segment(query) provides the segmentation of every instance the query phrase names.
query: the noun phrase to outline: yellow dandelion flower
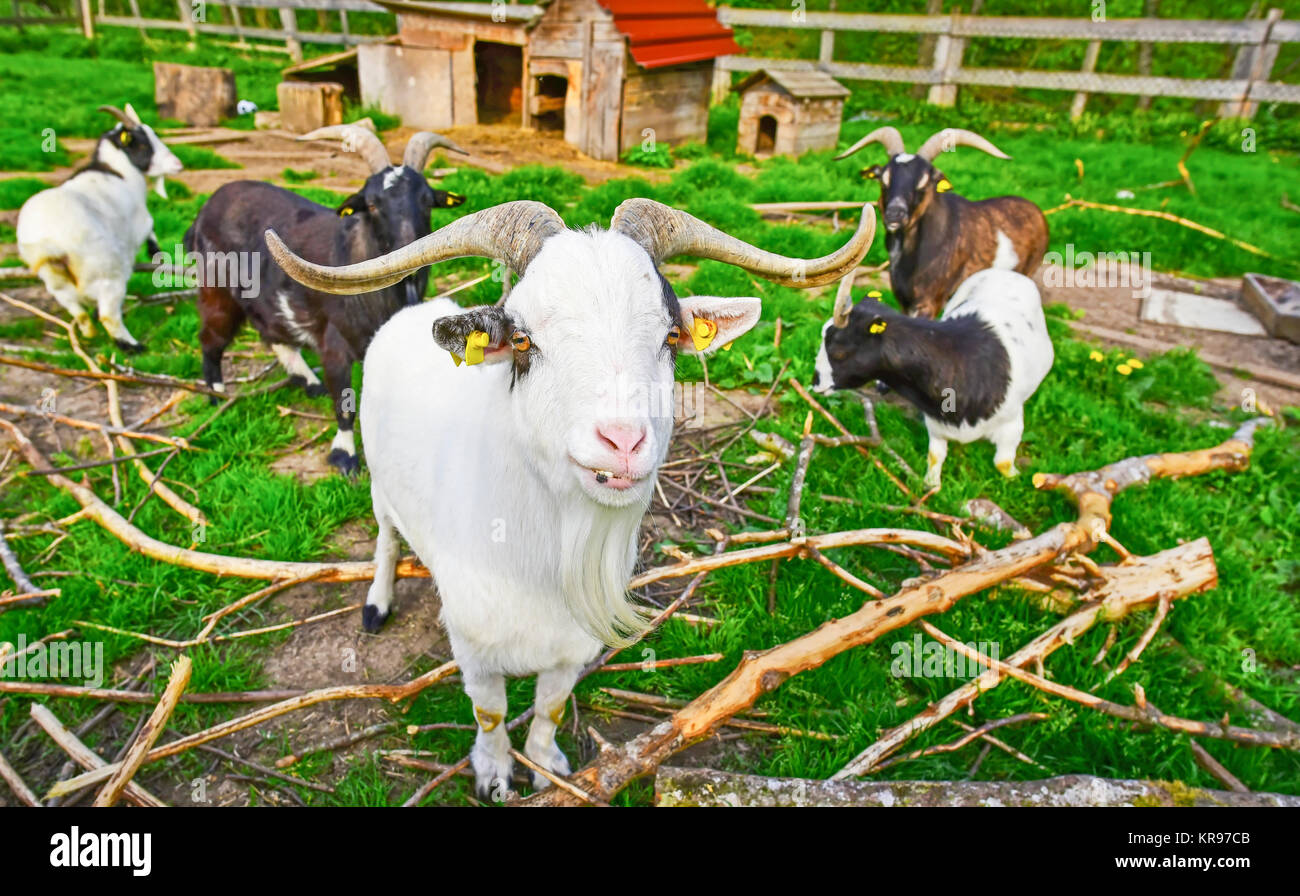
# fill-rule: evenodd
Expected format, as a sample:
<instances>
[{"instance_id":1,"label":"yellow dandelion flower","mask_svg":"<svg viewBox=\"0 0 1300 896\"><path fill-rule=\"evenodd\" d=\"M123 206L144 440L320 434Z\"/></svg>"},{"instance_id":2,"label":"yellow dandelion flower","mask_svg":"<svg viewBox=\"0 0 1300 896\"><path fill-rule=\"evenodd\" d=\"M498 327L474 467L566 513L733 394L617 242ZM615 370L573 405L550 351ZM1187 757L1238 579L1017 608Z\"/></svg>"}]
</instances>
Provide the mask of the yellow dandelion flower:
<instances>
[{"instance_id":1,"label":"yellow dandelion flower","mask_svg":"<svg viewBox=\"0 0 1300 896\"><path fill-rule=\"evenodd\" d=\"M1132 368L1127 364L1119 364L1115 369L1122 375L1126 376L1132 373Z\"/></svg>"},{"instance_id":2,"label":"yellow dandelion flower","mask_svg":"<svg viewBox=\"0 0 1300 896\"><path fill-rule=\"evenodd\" d=\"M1100 362L1104 361L1104 355L1099 351L1093 350L1090 354L1090 359L1095 362Z\"/></svg>"},{"instance_id":3,"label":"yellow dandelion flower","mask_svg":"<svg viewBox=\"0 0 1300 896\"><path fill-rule=\"evenodd\" d=\"M1126 365L1135 370L1142 369L1144 365L1139 359L1133 358L1129 358Z\"/></svg>"}]
</instances>

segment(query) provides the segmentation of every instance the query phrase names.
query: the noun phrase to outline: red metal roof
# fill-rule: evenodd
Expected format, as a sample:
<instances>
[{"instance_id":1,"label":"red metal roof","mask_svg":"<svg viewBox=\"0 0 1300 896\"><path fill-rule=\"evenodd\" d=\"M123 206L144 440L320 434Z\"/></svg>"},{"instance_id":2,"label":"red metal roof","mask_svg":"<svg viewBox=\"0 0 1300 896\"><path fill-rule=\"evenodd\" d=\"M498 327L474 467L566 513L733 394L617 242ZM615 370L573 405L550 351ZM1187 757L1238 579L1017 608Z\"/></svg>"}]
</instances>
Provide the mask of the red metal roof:
<instances>
[{"instance_id":1,"label":"red metal roof","mask_svg":"<svg viewBox=\"0 0 1300 896\"><path fill-rule=\"evenodd\" d=\"M635 61L645 68L656 68L704 60L743 52L733 39L732 32L718 21L715 11L702 0L599 0L600 4L613 15L615 25L628 39L629 49Z\"/></svg>"}]
</instances>

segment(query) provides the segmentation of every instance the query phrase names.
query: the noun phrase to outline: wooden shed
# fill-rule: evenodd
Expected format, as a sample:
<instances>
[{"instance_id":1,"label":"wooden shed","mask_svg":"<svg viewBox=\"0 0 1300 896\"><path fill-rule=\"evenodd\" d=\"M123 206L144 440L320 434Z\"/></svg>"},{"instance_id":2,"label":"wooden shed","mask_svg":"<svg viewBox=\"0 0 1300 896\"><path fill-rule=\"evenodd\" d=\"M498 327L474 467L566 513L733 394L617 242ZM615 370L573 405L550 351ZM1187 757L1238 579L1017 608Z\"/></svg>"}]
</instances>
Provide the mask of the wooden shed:
<instances>
[{"instance_id":1,"label":"wooden shed","mask_svg":"<svg viewBox=\"0 0 1300 896\"><path fill-rule=\"evenodd\" d=\"M410 0L376 0L398 15L398 42L365 45L358 48L361 98L413 126L434 129L476 124L502 123L561 132L565 140L596 159L616 160L625 149L640 144L651 130L656 141L667 143L705 139L714 58L741 51L705 0L559 0L537 5L414 2Z\"/></svg>"},{"instance_id":2,"label":"wooden shed","mask_svg":"<svg viewBox=\"0 0 1300 896\"><path fill-rule=\"evenodd\" d=\"M796 156L808 150L834 148L838 141L845 99L851 92L822 71L758 70L734 88L742 96L738 128L738 152L759 157L781 154Z\"/></svg>"}]
</instances>

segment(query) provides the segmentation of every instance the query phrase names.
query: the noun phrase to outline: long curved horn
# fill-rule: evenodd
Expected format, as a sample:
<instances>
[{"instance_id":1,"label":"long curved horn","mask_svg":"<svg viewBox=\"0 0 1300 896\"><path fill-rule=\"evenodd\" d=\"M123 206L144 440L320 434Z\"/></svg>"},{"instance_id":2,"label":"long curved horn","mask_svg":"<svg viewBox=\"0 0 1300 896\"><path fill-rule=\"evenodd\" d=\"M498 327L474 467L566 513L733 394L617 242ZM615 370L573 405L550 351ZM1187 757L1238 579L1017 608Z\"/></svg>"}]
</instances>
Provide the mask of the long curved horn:
<instances>
[{"instance_id":1,"label":"long curved horn","mask_svg":"<svg viewBox=\"0 0 1300 896\"><path fill-rule=\"evenodd\" d=\"M388 168L391 164L386 147L376 134L359 126L347 124L322 127L297 137L298 141L340 139L345 150L355 152L363 158L373 174Z\"/></svg>"},{"instance_id":2,"label":"long curved horn","mask_svg":"<svg viewBox=\"0 0 1300 896\"><path fill-rule=\"evenodd\" d=\"M622 202L613 215L610 229L628 236L646 249L657 264L674 255L686 255L730 263L781 285L800 287L818 286L837 280L856 267L871 246L876 227L875 209L869 204L864 204L858 229L847 243L834 253L815 259L796 259L765 251L725 233L686 213L649 199L635 198Z\"/></svg>"},{"instance_id":3,"label":"long curved horn","mask_svg":"<svg viewBox=\"0 0 1300 896\"><path fill-rule=\"evenodd\" d=\"M848 157L873 142L878 142L882 144L891 158L896 155L905 153L905 146L900 132L892 126L883 126L873 131L855 143L842 153L834 157L835 161Z\"/></svg>"},{"instance_id":4,"label":"long curved horn","mask_svg":"<svg viewBox=\"0 0 1300 896\"><path fill-rule=\"evenodd\" d=\"M122 110L110 105L102 105L98 107L98 111L110 114L126 127L133 128L137 126L137 122L132 120L130 116Z\"/></svg>"},{"instance_id":5,"label":"long curved horn","mask_svg":"<svg viewBox=\"0 0 1300 896\"><path fill-rule=\"evenodd\" d=\"M966 146L978 149L1000 159L1010 159L1011 157L1005 154L989 141L978 134L968 130L953 128L945 128L935 133L918 149L916 154L927 161L932 161L939 153L949 147Z\"/></svg>"},{"instance_id":6,"label":"long curved horn","mask_svg":"<svg viewBox=\"0 0 1300 896\"><path fill-rule=\"evenodd\" d=\"M442 147L464 155L469 155L466 151L444 136L422 130L411 137L405 149L402 164L418 172L423 172L429 156L435 147Z\"/></svg>"},{"instance_id":7,"label":"long curved horn","mask_svg":"<svg viewBox=\"0 0 1300 896\"><path fill-rule=\"evenodd\" d=\"M532 201L513 201L467 215L408 245L378 258L346 266L330 267L307 262L290 250L272 230L266 230L265 236L270 254L293 279L316 290L336 294L357 294L377 290L398 282L414 270L444 260L461 257L481 257L501 259L510 270L523 274L547 238L564 230L565 226L559 215L543 203Z\"/></svg>"},{"instance_id":8,"label":"long curved horn","mask_svg":"<svg viewBox=\"0 0 1300 896\"><path fill-rule=\"evenodd\" d=\"M838 284L832 319L834 327L841 329L847 326L849 322L849 318L853 305L851 293L854 280L854 272L850 272Z\"/></svg>"}]
</instances>

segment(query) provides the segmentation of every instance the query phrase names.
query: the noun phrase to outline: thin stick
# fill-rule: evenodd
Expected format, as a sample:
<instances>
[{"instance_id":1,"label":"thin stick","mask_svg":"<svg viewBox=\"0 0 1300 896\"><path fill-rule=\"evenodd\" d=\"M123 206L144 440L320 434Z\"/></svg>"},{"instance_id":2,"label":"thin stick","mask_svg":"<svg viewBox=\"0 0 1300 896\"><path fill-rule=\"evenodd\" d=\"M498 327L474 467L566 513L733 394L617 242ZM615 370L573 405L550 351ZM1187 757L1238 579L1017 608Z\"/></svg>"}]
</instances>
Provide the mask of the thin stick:
<instances>
[{"instance_id":1,"label":"thin stick","mask_svg":"<svg viewBox=\"0 0 1300 896\"><path fill-rule=\"evenodd\" d=\"M923 618L917 622L927 634L954 650L973 660L1052 695L1067 699L1109 715L1149 727L1162 727L1173 731L1255 745L1300 751L1300 737L1217 723L1202 722L1168 715L1159 711L1149 703L1139 706L1128 706L1112 702L1068 686L1052 682L1042 677L987 656L940 631Z\"/></svg>"},{"instance_id":2,"label":"thin stick","mask_svg":"<svg viewBox=\"0 0 1300 896\"><path fill-rule=\"evenodd\" d=\"M1190 740L1190 747L1197 765L1203 769L1230 790L1245 793L1250 792L1249 788L1216 759L1200 744L1195 740Z\"/></svg>"},{"instance_id":3,"label":"thin stick","mask_svg":"<svg viewBox=\"0 0 1300 896\"><path fill-rule=\"evenodd\" d=\"M0 678L0 692L32 696L98 700L116 703L141 704L152 704L156 701L153 695L132 690L85 687ZM208 692L186 693L180 702L196 704L258 703L278 702L299 697L311 692L294 689L278 689L235 692Z\"/></svg>"},{"instance_id":4,"label":"thin stick","mask_svg":"<svg viewBox=\"0 0 1300 896\"><path fill-rule=\"evenodd\" d=\"M280 702L152 749L144 757L144 762L154 762L260 724L270 719L323 702L347 699L387 699L394 702L411 697L456 672L458 668L454 662L448 662L402 685L344 685L315 690ZM65 781L57 782L47 795L55 796L103 781L117 769L117 763Z\"/></svg>"},{"instance_id":5,"label":"thin stick","mask_svg":"<svg viewBox=\"0 0 1300 896\"><path fill-rule=\"evenodd\" d=\"M324 784L309 781L288 775L249 759L232 754L210 745L202 745L199 749L248 767L270 777L296 785L324 793L335 793L334 788Z\"/></svg>"},{"instance_id":6,"label":"thin stick","mask_svg":"<svg viewBox=\"0 0 1300 896\"><path fill-rule=\"evenodd\" d=\"M1264 250L1188 219L1179 217L1167 212L1136 208L1123 207L1078 199L1069 199L1065 203L1045 211L1043 215L1048 215L1070 208L1084 208L1164 220L1172 222L1219 240L1225 240L1250 253L1274 260L1282 260Z\"/></svg>"},{"instance_id":7,"label":"thin stick","mask_svg":"<svg viewBox=\"0 0 1300 896\"><path fill-rule=\"evenodd\" d=\"M191 448L187 439L142 432L133 429L104 424L45 411L33 406L11 404L0 402L0 411L20 416L29 415L45 418L71 427L102 432L112 435L119 435L134 439L156 442L174 448Z\"/></svg>"},{"instance_id":8,"label":"thin stick","mask_svg":"<svg viewBox=\"0 0 1300 896\"><path fill-rule=\"evenodd\" d=\"M605 664L595 671L602 672L644 671L681 666L717 662L725 658L723 653L711 653L709 654L651 661L647 662L615 663Z\"/></svg>"},{"instance_id":9,"label":"thin stick","mask_svg":"<svg viewBox=\"0 0 1300 896\"><path fill-rule=\"evenodd\" d=\"M988 722L976 728L969 728L966 734L952 742L923 748L904 755L895 757L870 769L873 773L903 762L945 753L955 752L996 729L1029 721L1040 721L1048 719L1050 715L1043 713L1024 713Z\"/></svg>"},{"instance_id":10,"label":"thin stick","mask_svg":"<svg viewBox=\"0 0 1300 896\"><path fill-rule=\"evenodd\" d=\"M175 449L166 447L129 455L115 455L109 458L72 465L44 470L28 470L22 475L38 477L90 469L108 466L114 466L141 458L167 453L174 453Z\"/></svg>"},{"instance_id":11,"label":"thin stick","mask_svg":"<svg viewBox=\"0 0 1300 896\"><path fill-rule=\"evenodd\" d=\"M848 584L878 599L882 599L886 596L884 592L854 575L828 558L815 548L809 547L805 549L809 556L837 577Z\"/></svg>"},{"instance_id":12,"label":"thin stick","mask_svg":"<svg viewBox=\"0 0 1300 896\"><path fill-rule=\"evenodd\" d=\"M838 431L844 436L853 435L840 421L823 406L794 378L789 381L797 393ZM869 460L910 499L914 497L911 492L901 480L885 467L882 461L862 445L854 445L855 449L865 458Z\"/></svg>"},{"instance_id":13,"label":"thin stick","mask_svg":"<svg viewBox=\"0 0 1300 896\"><path fill-rule=\"evenodd\" d=\"M0 754L0 777L7 783L14 794L21 802L30 807L42 807L41 802L25 783L19 774L6 759L3 754Z\"/></svg>"},{"instance_id":14,"label":"thin stick","mask_svg":"<svg viewBox=\"0 0 1300 896\"><path fill-rule=\"evenodd\" d=\"M94 800L94 807L110 807L114 805L143 763L146 755L163 731L190 680L192 672L192 662L188 656L182 655L173 664L168 683L157 705L123 759Z\"/></svg>"},{"instance_id":15,"label":"thin stick","mask_svg":"<svg viewBox=\"0 0 1300 896\"><path fill-rule=\"evenodd\" d=\"M30 710L31 718L66 752L82 767L93 771L108 768L103 759L91 750L66 728L50 710L42 704L33 703ZM146 807L165 807L165 803L135 783L127 783L124 796L135 805ZM66 792L71 793L82 788L78 787Z\"/></svg>"},{"instance_id":16,"label":"thin stick","mask_svg":"<svg viewBox=\"0 0 1300 896\"><path fill-rule=\"evenodd\" d=\"M548 780L554 785L588 804L605 807L609 807L608 803L597 799L549 770L534 762L525 755L511 747L510 753L514 758L530 769Z\"/></svg>"},{"instance_id":17,"label":"thin stick","mask_svg":"<svg viewBox=\"0 0 1300 896\"><path fill-rule=\"evenodd\" d=\"M20 598L4 602L7 606L22 605L34 605L40 603L43 596L49 596L46 592L34 584L24 571L20 562L10 546L4 535L5 526L3 520L0 520L0 562L15 585Z\"/></svg>"},{"instance_id":18,"label":"thin stick","mask_svg":"<svg viewBox=\"0 0 1300 896\"><path fill-rule=\"evenodd\" d=\"M1105 680L1106 684L1124 672L1131 664L1137 660L1149 644L1168 614L1171 606L1171 596L1167 593L1161 595L1155 614L1151 622L1135 646L1129 652L1115 669L1110 672Z\"/></svg>"}]
</instances>

